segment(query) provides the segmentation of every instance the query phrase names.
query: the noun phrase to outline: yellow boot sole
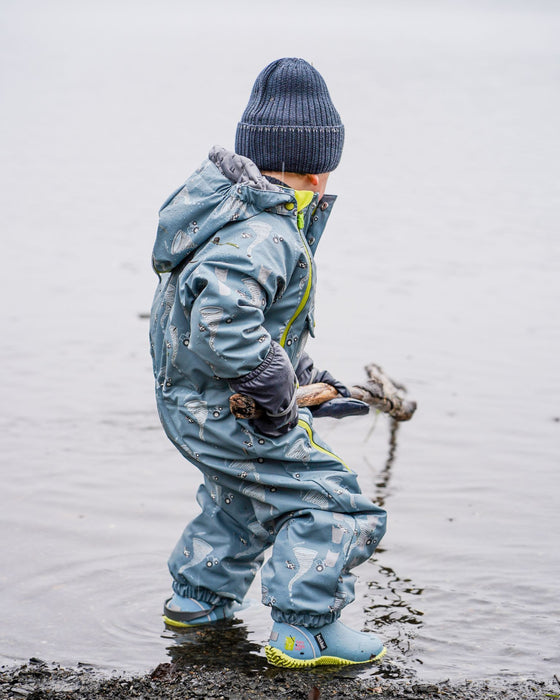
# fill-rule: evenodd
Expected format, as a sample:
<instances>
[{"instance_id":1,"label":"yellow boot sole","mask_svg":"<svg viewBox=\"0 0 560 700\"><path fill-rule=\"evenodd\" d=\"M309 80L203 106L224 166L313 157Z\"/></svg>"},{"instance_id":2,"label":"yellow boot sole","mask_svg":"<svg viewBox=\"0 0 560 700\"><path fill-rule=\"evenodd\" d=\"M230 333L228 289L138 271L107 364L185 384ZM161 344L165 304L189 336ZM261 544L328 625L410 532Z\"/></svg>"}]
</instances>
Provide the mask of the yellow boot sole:
<instances>
[{"instance_id":1,"label":"yellow boot sole","mask_svg":"<svg viewBox=\"0 0 560 700\"><path fill-rule=\"evenodd\" d=\"M177 621L170 618L164 615L162 615L163 621L166 625L177 628L188 628L196 626L194 625ZM200 625L195 625L200 627L202 625L198 624ZM210 622L206 624L211 624Z\"/></svg>"},{"instance_id":2,"label":"yellow boot sole","mask_svg":"<svg viewBox=\"0 0 560 700\"><path fill-rule=\"evenodd\" d=\"M302 660L295 659L289 656L278 649L267 645L265 649L266 658L271 665L288 668L308 668L323 665L350 665L370 663L380 661L387 652L385 646L378 655L365 661L354 661L332 656L321 656L314 659Z\"/></svg>"}]
</instances>

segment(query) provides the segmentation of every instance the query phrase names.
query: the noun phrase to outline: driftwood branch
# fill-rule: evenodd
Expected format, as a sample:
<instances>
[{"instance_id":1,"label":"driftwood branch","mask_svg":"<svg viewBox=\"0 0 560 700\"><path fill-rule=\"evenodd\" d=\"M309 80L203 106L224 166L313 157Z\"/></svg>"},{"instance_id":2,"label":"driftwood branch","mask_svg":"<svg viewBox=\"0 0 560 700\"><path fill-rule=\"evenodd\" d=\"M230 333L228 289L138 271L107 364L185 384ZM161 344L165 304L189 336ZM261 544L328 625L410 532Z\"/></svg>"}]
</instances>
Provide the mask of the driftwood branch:
<instances>
[{"instance_id":1,"label":"driftwood branch","mask_svg":"<svg viewBox=\"0 0 560 700\"><path fill-rule=\"evenodd\" d=\"M366 366L367 380L350 388L352 398L360 399L380 412L386 413L398 421L406 421L410 419L416 410L416 402L405 399L406 390L404 386L389 379L378 365L372 363ZM330 384L317 383L300 387L297 392L297 403L301 407L319 405L340 395ZM230 397L230 411L238 418L250 419L260 416L263 411L252 398L243 394L235 394Z\"/></svg>"}]
</instances>

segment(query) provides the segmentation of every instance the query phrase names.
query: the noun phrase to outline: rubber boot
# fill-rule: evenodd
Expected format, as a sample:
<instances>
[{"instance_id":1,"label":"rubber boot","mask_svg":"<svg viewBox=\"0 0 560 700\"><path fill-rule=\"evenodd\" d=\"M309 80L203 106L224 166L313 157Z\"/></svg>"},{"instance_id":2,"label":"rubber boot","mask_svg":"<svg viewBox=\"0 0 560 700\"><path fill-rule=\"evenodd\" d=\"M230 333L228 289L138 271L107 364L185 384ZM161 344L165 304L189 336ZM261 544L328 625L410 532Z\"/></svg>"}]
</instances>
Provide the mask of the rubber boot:
<instances>
[{"instance_id":1,"label":"rubber boot","mask_svg":"<svg viewBox=\"0 0 560 700\"><path fill-rule=\"evenodd\" d=\"M311 628L275 622L265 651L267 659L272 665L293 668L306 668L321 665L345 665L367 663L380 660L386 652L384 645L376 635L352 630L338 620L332 623L319 628Z\"/></svg>"},{"instance_id":2,"label":"rubber boot","mask_svg":"<svg viewBox=\"0 0 560 700\"><path fill-rule=\"evenodd\" d=\"M175 594L165 602L164 609L163 620L168 625L181 628L211 624L232 618L235 610L241 607L234 601L219 605L214 605L191 598L186 598Z\"/></svg>"}]
</instances>

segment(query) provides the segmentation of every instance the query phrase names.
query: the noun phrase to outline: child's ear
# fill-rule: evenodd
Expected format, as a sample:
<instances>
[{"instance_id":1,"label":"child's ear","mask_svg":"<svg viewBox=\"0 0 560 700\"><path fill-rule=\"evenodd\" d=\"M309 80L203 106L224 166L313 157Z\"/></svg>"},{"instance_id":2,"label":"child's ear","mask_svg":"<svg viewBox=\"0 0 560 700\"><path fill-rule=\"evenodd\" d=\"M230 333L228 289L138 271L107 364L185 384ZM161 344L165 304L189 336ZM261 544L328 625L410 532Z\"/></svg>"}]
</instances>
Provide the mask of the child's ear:
<instances>
[{"instance_id":1,"label":"child's ear","mask_svg":"<svg viewBox=\"0 0 560 700\"><path fill-rule=\"evenodd\" d=\"M314 174L307 174L306 176L308 180L312 186L317 187L319 183L319 179L318 175Z\"/></svg>"}]
</instances>

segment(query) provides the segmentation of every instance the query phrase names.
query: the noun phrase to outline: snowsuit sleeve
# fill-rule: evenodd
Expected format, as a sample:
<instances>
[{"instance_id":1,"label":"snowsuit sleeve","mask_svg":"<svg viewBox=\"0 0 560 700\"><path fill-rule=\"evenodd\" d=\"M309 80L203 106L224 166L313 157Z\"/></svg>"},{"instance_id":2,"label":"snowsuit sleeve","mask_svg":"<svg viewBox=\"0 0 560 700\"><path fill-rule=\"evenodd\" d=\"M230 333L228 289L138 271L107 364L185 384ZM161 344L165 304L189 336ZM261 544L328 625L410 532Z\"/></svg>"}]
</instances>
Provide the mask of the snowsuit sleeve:
<instances>
[{"instance_id":1,"label":"snowsuit sleeve","mask_svg":"<svg viewBox=\"0 0 560 700\"><path fill-rule=\"evenodd\" d=\"M248 256L243 246L236 247L222 241L215 246L214 256L206 255L186 276L180 290L182 306L190 317L191 332L189 349L209 365L216 376L227 379L237 379L254 370L265 360L270 349L272 339L266 328L266 314L279 292L286 285L286 277L289 273L286 256L278 254L282 249L277 246L267 252L266 245L262 244L258 255Z\"/></svg>"}]
</instances>

